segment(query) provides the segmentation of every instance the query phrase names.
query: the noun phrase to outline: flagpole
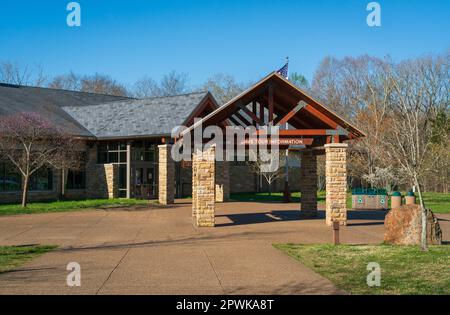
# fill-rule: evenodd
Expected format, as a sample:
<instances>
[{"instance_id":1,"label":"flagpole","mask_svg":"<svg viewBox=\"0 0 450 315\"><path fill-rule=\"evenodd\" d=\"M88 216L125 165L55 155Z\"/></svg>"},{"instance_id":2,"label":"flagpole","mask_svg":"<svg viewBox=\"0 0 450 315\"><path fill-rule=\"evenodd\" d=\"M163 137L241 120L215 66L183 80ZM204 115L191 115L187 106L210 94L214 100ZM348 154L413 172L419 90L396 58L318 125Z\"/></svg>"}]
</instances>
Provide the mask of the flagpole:
<instances>
[{"instance_id":1,"label":"flagpole","mask_svg":"<svg viewBox=\"0 0 450 315\"><path fill-rule=\"evenodd\" d=\"M287 74L286 79L289 80L289 57L290 56L286 57L287 72Z\"/></svg>"},{"instance_id":2,"label":"flagpole","mask_svg":"<svg viewBox=\"0 0 450 315\"><path fill-rule=\"evenodd\" d=\"M289 187L289 145L288 147L285 151L285 174L284 193L284 202L289 203L291 202L291 195ZM287 73L286 79L289 80L289 57L286 57L286 62L287 70L286 75ZM288 129L288 123L286 122L285 128Z\"/></svg>"}]
</instances>

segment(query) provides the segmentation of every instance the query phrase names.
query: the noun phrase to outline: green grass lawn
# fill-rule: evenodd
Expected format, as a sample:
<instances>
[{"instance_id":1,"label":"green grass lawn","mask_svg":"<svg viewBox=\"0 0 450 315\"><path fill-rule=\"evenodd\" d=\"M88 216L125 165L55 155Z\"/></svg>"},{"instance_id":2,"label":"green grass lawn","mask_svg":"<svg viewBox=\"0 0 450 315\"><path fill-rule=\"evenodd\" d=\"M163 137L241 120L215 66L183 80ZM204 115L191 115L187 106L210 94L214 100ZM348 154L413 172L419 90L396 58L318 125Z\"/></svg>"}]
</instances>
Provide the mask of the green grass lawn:
<instances>
[{"instance_id":1,"label":"green grass lawn","mask_svg":"<svg viewBox=\"0 0 450 315\"><path fill-rule=\"evenodd\" d=\"M428 193L424 193L424 199L426 206L436 213L450 213L450 194L436 193ZM231 199L237 201L244 201L267 202L283 202L283 193L279 192L270 194L270 197L268 193L241 193L231 194ZM318 195L318 204L325 204L325 191L319 191L317 197ZM300 198L301 194L298 192L292 192L292 202L300 202ZM351 193L347 193L347 207L350 208L352 207ZM418 203L418 197L417 200Z\"/></svg>"},{"instance_id":2,"label":"green grass lawn","mask_svg":"<svg viewBox=\"0 0 450 315\"><path fill-rule=\"evenodd\" d=\"M308 245L278 244L274 246L328 279L338 287L352 294L433 294L446 295L450 294L450 272L449 268L450 254L450 246L445 245L439 246L431 246L428 252L421 251L418 246L401 246L379 245L368 246L358 245ZM369 262L377 262L381 269L381 287L368 287L366 280L369 273L366 269Z\"/></svg>"},{"instance_id":3,"label":"green grass lawn","mask_svg":"<svg viewBox=\"0 0 450 315\"><path fill-rule=\"evenodd\" d=\"M102 209L119 207L135 206L153 204L157 201L152 201L136 199L93 199L91 200L61 201L29 203L26 209L17 204L0 205L0 215L28 214L54 212L60 212L77 211L85 209Z\"/></svg>"},{"instance_id":4,"label":"green grass lawn","mask_svg":"<svg viewBox=\"0 0 450 315\"><path fill-rule=\"evenodd\" d=\"M425 205L426 207L431 209L433 212L438 213L450 213L450 194L437 193L427 192L428 193L424 193L424 199Z\"/></svg>"},{"instance_id":5,"label":"green grass lawn","mask_svg":"<svg viewBox=\"0 0 450 315\"><path fill-rule=\"evenodd\" d=\"M0 273L3 273L19 266L29 260L45 253L57 247L55 246L0 246Z\"/></svg>"}]
</instances>

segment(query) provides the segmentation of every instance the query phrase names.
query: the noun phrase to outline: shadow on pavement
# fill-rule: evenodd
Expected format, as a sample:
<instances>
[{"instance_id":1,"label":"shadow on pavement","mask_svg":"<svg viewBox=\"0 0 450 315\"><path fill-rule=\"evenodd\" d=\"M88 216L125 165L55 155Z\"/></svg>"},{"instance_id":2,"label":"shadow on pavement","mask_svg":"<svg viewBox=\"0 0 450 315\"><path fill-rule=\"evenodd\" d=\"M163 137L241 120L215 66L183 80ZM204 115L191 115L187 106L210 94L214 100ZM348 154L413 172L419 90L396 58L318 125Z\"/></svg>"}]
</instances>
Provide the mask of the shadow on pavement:
<instances>
[{"instance_id":1,"label":"shadow on pavement","mask_svg":"<svg viewBox=\"0 0 450 315\"><path fill-rule=\"evenodd\" d=\"M216 224L216 227L220 227L255 224L275 222L295 221L316 220L325 220L325 211L319 209L317 217L311 218L302 218L300 210L274 210L267 212L246 213L234 214L227 214L217 215L218 218L225 217L232 221L228 223ZM386 213L385 211L373 210L350 210L347 212L349 223L348 221L348 226L380 225L384 224L384 220ZM350 220L373 221L378 221L376 222L358 222L354 223Z\"/></svg>"}]
</instances>

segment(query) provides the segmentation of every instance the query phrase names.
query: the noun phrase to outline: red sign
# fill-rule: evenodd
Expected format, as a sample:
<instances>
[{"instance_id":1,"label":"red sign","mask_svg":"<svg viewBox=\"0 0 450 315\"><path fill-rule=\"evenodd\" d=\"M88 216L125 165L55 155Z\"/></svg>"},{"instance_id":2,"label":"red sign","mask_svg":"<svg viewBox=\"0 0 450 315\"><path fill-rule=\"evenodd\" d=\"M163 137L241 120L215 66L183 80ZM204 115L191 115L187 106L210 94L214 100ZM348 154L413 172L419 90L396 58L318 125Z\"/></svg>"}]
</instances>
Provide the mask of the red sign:
<instances>
[{"instance_id":1,"label":"red sign","mask_svg":"<svg viewBox=\"0 0 450 315\"><path fill-rule=\"evenodd\" d=\"M276 139L258 138L250 138L244 140L240 142L240 145L277 145L281 146L286 145L311 145L313 142L313 138L280 138Z\"/></svg>"}]
</instances>

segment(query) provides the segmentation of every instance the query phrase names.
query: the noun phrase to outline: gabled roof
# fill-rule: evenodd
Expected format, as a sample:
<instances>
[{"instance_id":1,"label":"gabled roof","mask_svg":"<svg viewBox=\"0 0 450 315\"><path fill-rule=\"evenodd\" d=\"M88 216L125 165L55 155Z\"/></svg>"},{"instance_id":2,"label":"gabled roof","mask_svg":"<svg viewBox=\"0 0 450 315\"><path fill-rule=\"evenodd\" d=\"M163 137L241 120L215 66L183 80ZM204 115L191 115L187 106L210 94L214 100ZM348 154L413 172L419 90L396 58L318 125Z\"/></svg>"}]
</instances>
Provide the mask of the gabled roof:
<instances>
[{"instance_id":1,"label":"gabled roof","mask_svg":"<svg viewBox=\"0 0 450 315\"><path fill-rule=\"evenodd\" d=\"M296 129L344 129L348 132L348 136L344 136L345 139L361 137L365 134L340 116L313 98L279 74L274 71L267 76L220 107L206 116L188 129L183 131L182 134L189 132L197 126L201 124L205 127L229 119L244 107L250 108L248 104L256 99L263 102L267 102L267 93L263 92L270 86L274 86L274 110L275 118L281 118L292 110L301 103L306 104L289 120L289 124Z\"/></svg>"},{"instance_id":2,"label":"gabled roof","mask_svg":"<svg viewBox=\"0 0 450 315\"><path fill-rule=\"evenodd\" d=\"M0 116L16 114L22 112L32 112L39 113L54 123L65 128L74 135L86 137L93 136L88 130L75 120L62 109L63 106L69 107L74 106L80 107L90 105L120 100L129 100L130 98L118 96L64 90L47 88L33 87L0 83Z\"/></svg>"},{"instance_id":3,"label":"gabled roof","mask_svg":"<svg viewBox=\"0 0 450 315\"><path fill-rule=\"evenodd\" d=\"M98 139L119 138L153 136L170 136L173 128L185 124L195 110L203 105L206 101L211 100L215 105L215 100L209 92L198 92L189 94L143 99L136 99L113 102L98 105L88 106L77 106L63 107L63 110L79 123Z\"/></svg>"},{"instance_id":4,"label":"gabled roof","mask_svg":"<svg viewBox=\"0 0 450 315\"><path fill-rule=\"evenodd\" d=\"M174 127L191 123L193 116L203 116L205 112L209 112L219 107L210 92L199 92L187 94L152 98L138 100L133 98L92 93L6 84L0 83L0 116L9 115L25 112L34 112L42 115L57 125L63 127L75 136L97 138L111 138L157 136L170 136L171 132Z\"/></svg>"}]
</instances>

